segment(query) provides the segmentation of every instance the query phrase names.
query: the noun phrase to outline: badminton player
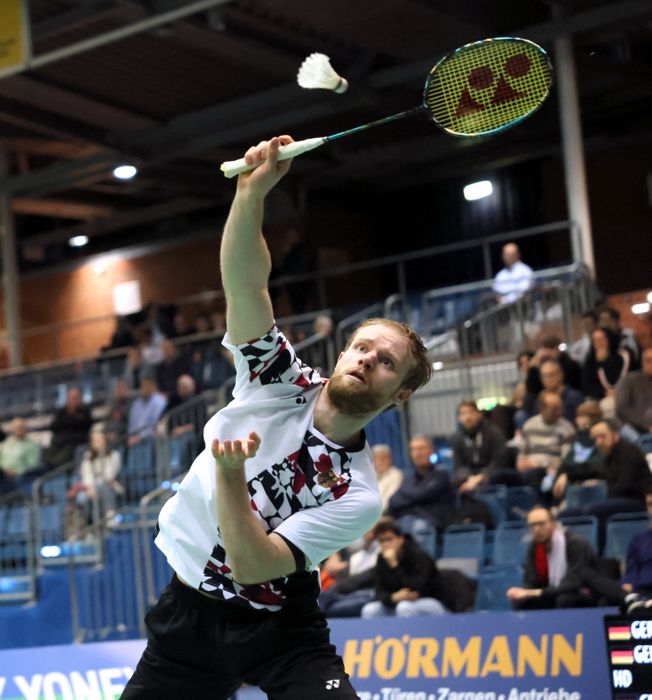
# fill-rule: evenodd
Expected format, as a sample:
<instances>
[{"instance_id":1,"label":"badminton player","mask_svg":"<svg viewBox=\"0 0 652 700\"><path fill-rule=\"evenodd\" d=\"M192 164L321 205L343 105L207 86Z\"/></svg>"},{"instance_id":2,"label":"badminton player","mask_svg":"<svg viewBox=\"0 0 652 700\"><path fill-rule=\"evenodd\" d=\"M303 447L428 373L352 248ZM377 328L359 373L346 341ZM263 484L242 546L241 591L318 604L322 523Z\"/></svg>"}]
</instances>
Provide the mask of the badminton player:
<instances>
[{"instance_id":1,"label":"badminton player","mask_svg":"<svg viewBox=\"0 0 652 700\"><path fill-rule=\"evenodd\" d=\"M221 241L222 280L227 302L227 332L223 343L234 355L237 371L233 401L209 420L204 430L206 449L197 457L177 492L161 510L156 543L176 573L147 618L148 644L122 698L217 700L227 698L243 683L258 686L274 700L357 699L329 636L328 626L316 602L319 591L318 564L368 531L382 513L372 458L363 430L366 423L387 408L405 401L430 377L430 366L420 337L403 324L377 318L360 326L342 353L329 382L300 362L288 341L275 325L267 287L271 257L261 232L264 197L288 171L291 161L276 162L279 145L293 141L285 135L247 150L246 161L259 166L240 177Z\"/></svg>"}]
</instances>

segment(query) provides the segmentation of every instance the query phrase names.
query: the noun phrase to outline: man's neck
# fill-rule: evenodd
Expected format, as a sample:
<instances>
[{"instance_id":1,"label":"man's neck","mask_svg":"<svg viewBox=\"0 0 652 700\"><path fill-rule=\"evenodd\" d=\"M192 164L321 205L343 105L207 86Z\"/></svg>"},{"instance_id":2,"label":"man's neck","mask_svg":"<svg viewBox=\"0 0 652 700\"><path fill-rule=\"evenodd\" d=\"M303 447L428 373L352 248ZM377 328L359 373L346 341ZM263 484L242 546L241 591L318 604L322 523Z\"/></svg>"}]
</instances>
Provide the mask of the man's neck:
<instances>
[{"instance_id":1,"label":"man's neck","mask_svg":"<svg viewBox=\"0 0 652 700\"><path fill-rule=\"evenodd\" d=\"M333 405L328 396L327 390L324 386L319 395L313 416L313 423L316 429L331 441L344 447L356 445L360 437L360 432L373 416L365 415L353 415L343 413Z\"/></svg>"}]
</instances>

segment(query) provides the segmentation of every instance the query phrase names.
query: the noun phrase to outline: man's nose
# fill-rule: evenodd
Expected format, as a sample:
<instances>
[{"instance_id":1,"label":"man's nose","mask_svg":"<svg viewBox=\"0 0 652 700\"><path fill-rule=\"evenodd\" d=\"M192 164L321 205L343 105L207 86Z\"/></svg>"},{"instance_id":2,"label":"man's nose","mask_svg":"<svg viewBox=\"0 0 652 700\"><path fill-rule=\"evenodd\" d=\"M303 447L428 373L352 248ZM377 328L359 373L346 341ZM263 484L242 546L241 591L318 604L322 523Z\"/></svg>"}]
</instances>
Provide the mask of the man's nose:
<instances>
[{"instance_id":1,"label":"man's nose","mask_svg":"<svg viewBox=\"0 0 652 700\"><path fill-rule=\"evenodd\" d=\"M359 363L367 369L371 369L375 366L376 360L375 354L372 352L367 352L359 359Z\"/></svg>"}]
</instances>

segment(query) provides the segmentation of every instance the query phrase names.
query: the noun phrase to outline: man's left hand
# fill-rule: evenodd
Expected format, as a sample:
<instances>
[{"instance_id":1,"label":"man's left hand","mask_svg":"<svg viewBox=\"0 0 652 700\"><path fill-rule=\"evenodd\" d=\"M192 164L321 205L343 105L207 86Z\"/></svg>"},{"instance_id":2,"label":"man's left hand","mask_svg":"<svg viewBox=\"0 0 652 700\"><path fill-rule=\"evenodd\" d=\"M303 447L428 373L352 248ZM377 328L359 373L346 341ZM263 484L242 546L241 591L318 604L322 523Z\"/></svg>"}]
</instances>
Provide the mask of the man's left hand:
<instances>
[{"instance_id":1,"label":"man's left hand","mask_svg":"<svg viewBox=\"0 0 652 700\"><path fill-rule=\"evenodd\" d=\"M250 432L248 440L228 440L221 442L217 439L212 440L211 450L217 466L223 473L242 470L246 459L252 458L256 455L262 439L254 432Z\"/></svg>"}]
</instances>

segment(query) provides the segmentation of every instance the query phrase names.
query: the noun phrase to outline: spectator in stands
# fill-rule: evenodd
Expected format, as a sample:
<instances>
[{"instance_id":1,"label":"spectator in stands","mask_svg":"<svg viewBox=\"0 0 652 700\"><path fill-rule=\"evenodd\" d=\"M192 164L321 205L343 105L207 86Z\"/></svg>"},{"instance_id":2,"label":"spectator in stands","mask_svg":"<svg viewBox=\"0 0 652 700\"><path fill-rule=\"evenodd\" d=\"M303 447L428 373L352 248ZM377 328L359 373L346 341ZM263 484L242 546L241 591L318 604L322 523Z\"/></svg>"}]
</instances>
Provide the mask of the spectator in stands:
<instances>
[{"instance_id":1,"label":"spectator in stands","mask_svg":"<svg viewBox=\"0 0 652 700\"><path fill-rule=\"evenodd\" d=\"M380 550L375 567L375 599L362 608L362 618L370 618L389 615L410 616L429 614L444 614L446 610L439 599L441 597L439 572L432 558L419 547L410 535L404 535L398 525L389 518L382 518L374 529L374 535L380 546Z\"/></svg>"},{"instance_id":2,"label":"spectator in stands","mask_svg":"<svg viewBox=\"0 0 652 700\"><path fill-rule=\"evenodd\" d=\"M198 334L210 333L212 331L211 322L210 316L206 313L199 313L195 318L195 329Z\"/></svg>"},{"instance_id":3,"label":"spectator in stands","mask_svg":"<svg viewBox=\"0 0 652 700\"><path fill-rule=\"evenodd\" d=\"M552 334L543 337L539 347L531 360L526 380L527 393L537 396L544 389L540 374L540 367L545 361L555 360L560 363L563 373L563 381L565 385L578 390L582 389L582 367L565 352L560 350L561 340L558 336Z\"/></svg>"},{"instance_id":4,"label":"spectator in stands","mask_svg":"<svg viewBox=\"0 0 652 700\"><path fill-rule=\"evenodd\" d=\"M163 360L163 354L161 344L165 336L156 342L155 336L149 326L144 326L139 333L139 347L143 363L149 366L156 366Z\"/></svg>"},{"instance_id":5,"label":"spectator in stands","mask_svg":"<svg viewBox=\"0 0 652 700\"><path fill-rule=\"evenodd\" d=\"M210 314L212 331L219 336L223 336L226 331L226 317L224 311L219 310L215 310Z\"/></svg>"},{"instance_id":6,"label":"spectator in stands","mask_svg":"<svg viewBox=\"0 0 652 700\"><path fill-rule=\"evenodd\" d=\"M650 519L650 527L643 533L635 535L630 542L627 549L625 573L622 578L622 588L626 598L622 602L627 603L629 613L641 607L650 608L652 599L652 485L648 485L645 494L646 509Z\"/></svg>"},{"instance_id":7,"label":"spectator in stands","mask_svg":"<svg viewBox=\"0 0 652 700\"><path fill-rule=\"evenodd\" d=\"M561 466L558 471L553 486L553 496L557 502L562 502L568 485L584 484L589 485L597 480L605 480L604 455L598 450L590 433L590 429L592 425L602 419L602 414L598 403L594 401L586 401L578 407L575 422L577 431L570 449L562 460Z\"/></svg>"},{"instance_id":8,"label":"spectator in stands","mask_svg":"<svg viewBox=\"0 0 652 700\"><path fill-rule=\"evenodd\" d=\"M140 377L141 373L146 366L143 362L141 350L139 346L132 346L127 349L127 352L123 377L127 385L130 390L136 390L140 388Z\"/></svg>"},{"instance_id":9,"label":"spectator in stands","mask_svg":"<svg viewBox=\"0 0 652 700\"><path fill-rule=\"evenodd\" d=\"M122 316L116 316L116 328L111 338L110 345L102 347L102 351L112 350L132 346L136 343L131 325L126 317Z\"/></svg>"},{"instance_id":10,"label":"spectator in stands","mask_svg":"<svg viewBox=\"0 0 652 700\"><path fill-rule=\"evenodd\" d=\"M173 330L172 337L177 338L193 335L197 333L197 329L190 324L185 314L181 311L177 311L173 318Z\"/></svg>"},{"instance_id":11,"label":"spectator in stands","mask_svg":"<svg viewBox=\"0 0 652 700\"><path fill-rule=\"evenodd\" d=\"M568 351L571 358L581 365L585 362L586 357L591 347L591 337L593 332L598 326L598 317L595 311L587 311L581 315L580 319L583 335L571 345Z\"/></svg>"},{"instance_id":12,"label":"spectator in stands","mask_svg":"<svg viewBox=\"0 0 652 700\"><path fill-rule=\"evenodd\" d=\"M530 363L535 353L529 350L526 350L519 352L516 359L519 378L520 380L525 381L530 367Z\"/></svg>"},{"instance_id":13,"label":"spectator in stands","mask_svg":"<svg viewBox=\"0 0 652 700\"><path fill-rule=\"evenodd\" d=\"M507 590L507 596L515 610L582 607L596 605L596 598L589 590L582 588L582 581L588 571L597 570L597 560L596 555L588 541L572 532L562 530L549 509L537 505L528 514L528 526L532 534L532 541L527 550L523 583L523 587L512 587Z\"/></svg>"},{"instance_id":14,"label":"spectator in stands","mask_svg":"<svg viewBox=\"0 0 652 700\"><path fill-rule=\"evenodd\" d=\"M562 400L558 393L544 390L539 397L540 413L532 417L524 424L520 440L520 449L516 467L523 474L525 482L534 488L547 491L551 488L556 472L569 449L575 434L575 427L562 416Z\"/></svg>"},{"instance_id":15,"label":"spectator in stands","mask_svg":"<svg viewBox=\"0 0 652 700\"><path fill-rule=\"evenodd\" d=\"M115 383L107 416L104 422L104 428L109 444L113 447L126 440L128 429L128 420L132 399L128 384L125 379L118 379Z\"/></svg>"},{"instance_id":16,"label":"spectator in stands","mask_svg":"<svg viewBox=\"0 0 652 700\"><path fill-rule=\"evenodd\" d=\"M534 281L533 272L531 268L521 261L520 249L516 243L507 243L502 250L502 259L505 267L498 272L495 278L493 288L500 303L511 303L515 301L532 288Z\"/></svg>"},{"instance_id":17,"label":"spectator in stands","mask_svg":"<svg viewBox=\"0 0 652 700\"><path fill-rule=\"evenodd\" d=\"M182 374L177 380L176 390L169 399L166 408L166 414L174 410L174 415L168 415L166 419L168 434L175 438L192 431L199 435L208 418L208 408L205 401L199 399L192 404L192 409L185 412L178 409L197 397L197 390L195 380L189 374Z\"/></svg>"},{"instance_id":18,"label":"spectator in stands","mask_svg":"<svg viewBox=\"0 0 652 700\"><path fill-rule=\"evenodd\" d=\"M160 344L162 355L162 359L156 368L156 377L159 390L168 397L175 391L178 378L183 374L191 374L190 362L184 353L183 354L172 340L167 338L162 340Z\"/></svg>"},{"instance_id":19,"label":"spectator in stands","mask_svg":"<svg viewBox=\"0 0 652 700\"><path fill-rule=\"evenodd\" d=\"M0 445L0 494L7 493L18 488L40 472L41 462L41 450L39 446L27 437L28 430L26 420L16 417L11 421L10 434Z\"/></svg>"},{"instance_id":20,"label":"spectator in stands","mask_svg":"<svg viewBox=\"0 0 652 700\"><path fill-rule=\"evenodd\" d=\"M621 431L623 436L634 440L641 436L652 432L652 347L648 347L642 353L642 369L625 375L617 384L615 390L615 404L617 417L624 425Z\"/></svg>"},{"instance_id":21,"label":"spectator in stands","mask_svg":"<svg viewBox=\"0 0 652 700\"><path fill-rule=\"evenodd\" d=\"M120 452L116 449L112 449L103 430L94 429L90 432L88 449L84 454L80 469L81 476L80 485L76 495L76 503L85 509L88 522L92 520L93 514L112 519L116 514L118 498L124 494L125 490L118 478L121 468L121 459ZM93 508L93 503L97 503L97 509Z\"/></svg>"},{"instance_id":22,"label":"spectator in stands","mask_svg":"<svg viewBox=\"0 0 652 700\"><path fill-rule=\"evenodd\" d=\"M453 517L455 496L447 471L435 468L430 459L434 452L432 439L421 434L413 437L410 443L410 455L415 468L413 474L405 475L402 484L389 500L389 513L397 519L409 516L415 519L424 519L441 531L445 528Z\"/></svg>"},{"instance_id":23,"label":"spectator in stands","mask_svg":"<svg viewBox=\"0 0 652 700\"><path fill-rule=\"evenodd\" d=\"M554 392L560 395L562 402L562 411L564 418L573 423L575 419L577 407L584 401L584 397L581 392L568 386L564 382L563 370L558 360L547 360L542 362L539 368L539 374L544 390ZM537 413L538 394L526 394L524 402L524 409L530 418Z\"/></svg>"},{"instance_id":24,"label":"spectator in stands","mask_svg":"<svg viewBox=\"0 0 652 700\"><path fill-rule=\"evenodd\" d=\"M640 368L641 354L641 348L632 329L622 329L620 322L620 314L616 308L606 306L600 309L598 319L598 326L610 331L618 337L618 345L619 349L629 352L631 359L632 369L636 370Z\"/></svg>"},{"instance_id":25,"label":"spectator in stands","mask_svg":"<svg viewBox=\"0 0 652 700\"><path fill-rule=\"evenodd\" d=\"M46 462L50 467L55 468L72 461L77 447L86 444L93 421L89 407L83 403L81 392L78 388L72 387L67 390L66 402L65 406L56 411L54 418L50 426L52 437L50 445L46 453Z\"/></svg>"},{"instance_id":26,"label":"spectator in stands","mask_svg":"<svg viewBox=\"0 0 652 700\"><path fill-rule=\"evenodd\" d=\"M335 363L335 354L333 344L334 323L330 316L322 314L315 317L313 324L313 335L322 338L317 344L310 348L311 352L309 360L310 365L323 376L329 376L332 367Z\"/></svg>"},{"instance_id":27,"label":"spectator in stands","mask_svg":"<svg viewBox=\"0 0 652 700\"><path fill-rule=\"evenodd\" d=\"M393 461L393 455L390 446L385 444L377 444L372 447L372 452L379 490L383 506L383 512L388 511L389 500L394 493L399 489L403 480L403 471L394 466Z\"/></svg>"},{"instance_id":28,"label":"spectator in stands","mask_svg":"<svg viewBox=\"0 0 652 700\"><path fill-rule=\"evenodd\" d=\"M156 380L153 376L145 375L141 377L140 395L133 402L130 408L128 423L128 444L132 446L153 435L157 425L167 405L167 400L165 396L158 392L158 386Z\"/></svg>"},{"instance_id":29,"label":"spectator in stands","mask_svg":"<svg viewBox=\"0 0 652 700\"><path fill-rule=\"evenodd\" d=\"M453 481L461 493L472 492L483 484L496 483L505 467L506 457L505 440L499 428L489 421L479 409L474 401L467 400L461 402L458 408L458 419L461 429L450 438L453 451Z\"/></svg>"},{"instance_id":30,"label":"spectator in stands","mask_svg":"<svg viewBox=\"0 0 652 700\"><path fill-rule=\"evenodd\" d=\"M588 397L599 400L610 399L609 405L602 405L603 413L612 418L615 413L615 388L617 384L629 371L631 364L630 353L625 349L619 349L619 337L608 329L598 328L592 333L592 346L587 356L583 369L583 391Z\"/></svg>"}]
</instances>

